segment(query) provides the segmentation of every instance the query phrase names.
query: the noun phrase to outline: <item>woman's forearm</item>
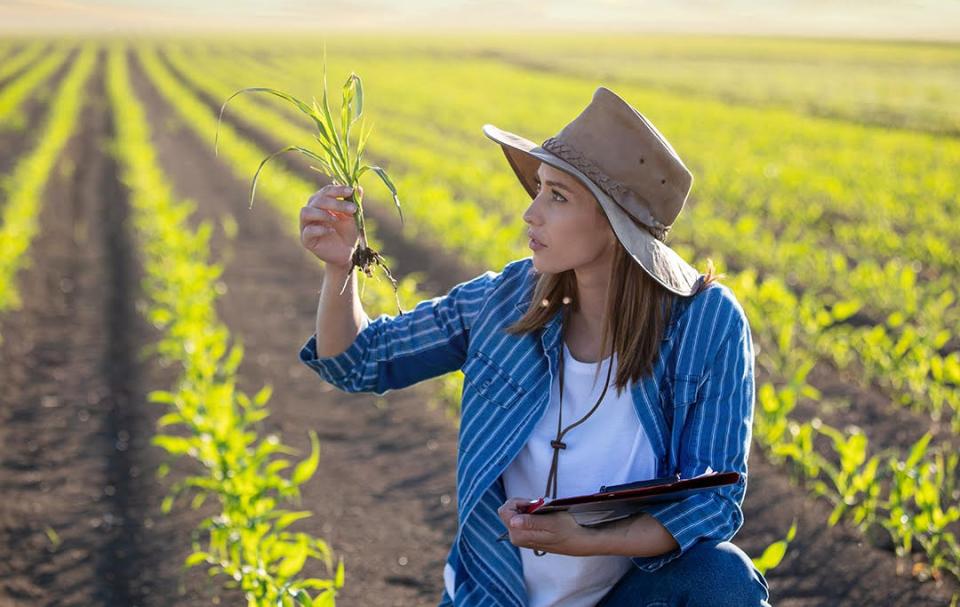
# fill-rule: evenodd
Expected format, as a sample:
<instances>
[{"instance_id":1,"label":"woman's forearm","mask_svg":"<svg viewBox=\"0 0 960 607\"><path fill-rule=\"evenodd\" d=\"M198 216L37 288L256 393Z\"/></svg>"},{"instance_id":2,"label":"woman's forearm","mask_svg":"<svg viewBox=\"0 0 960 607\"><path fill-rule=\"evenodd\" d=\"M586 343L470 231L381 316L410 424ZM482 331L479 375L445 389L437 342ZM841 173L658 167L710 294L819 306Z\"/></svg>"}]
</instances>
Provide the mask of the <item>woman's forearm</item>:
<instances>
[{"instance_id":1,"label":"woman's forearm","mask_svg":"<svg viewBox=\"0 0 960 607\"><path fill-rule=\"evenodd\" d=\"M355 341L357 335L369 322L369 318L363 309L357 291L357 272L349 271L350 277L347 281L347 270L326 264L324 279L318 304L316 323L316 347L318 357L334 356L343 352ZM346 279L346 287L341 296L340 291Z\"/></svg>"},{"instance_id":2,"label":"woman's forearm","mask_svg":"<svg viewBox=\"0 0 960 607\"><path fill-rule=\"evenodd\" d=\"M632 557L648 557L657 556L671 552L679 547L674 537L657 519L645 513L640 513L631 517L603 525L596 528L591 540L593 546L590 550L591 554L600 555L616 555Z\"/></svg>"}]
</instances>

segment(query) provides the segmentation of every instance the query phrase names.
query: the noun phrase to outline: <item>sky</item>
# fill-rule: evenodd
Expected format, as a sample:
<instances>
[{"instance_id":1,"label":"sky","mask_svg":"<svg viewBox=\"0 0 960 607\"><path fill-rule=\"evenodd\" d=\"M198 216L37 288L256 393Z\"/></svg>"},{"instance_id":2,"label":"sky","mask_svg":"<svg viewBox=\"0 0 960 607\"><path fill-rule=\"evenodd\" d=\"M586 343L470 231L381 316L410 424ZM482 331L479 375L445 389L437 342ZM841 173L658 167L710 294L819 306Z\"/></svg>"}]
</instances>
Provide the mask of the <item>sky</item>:
<instances>
[{"instance_id":1,"label":"sky","mask_svg":"<svg viewBox=\"0 0 960 607\"><path fill-rule=\"evenodd\" d=\"M513 31L608 31L721 33L943 40L960 41L960 0L505 0L366 0L362 2L337 0L0 0L0 32L102 31L123 33L158 30L323 30L380 30L448 32L452 30Z\"/></svg>"}]
</instances>

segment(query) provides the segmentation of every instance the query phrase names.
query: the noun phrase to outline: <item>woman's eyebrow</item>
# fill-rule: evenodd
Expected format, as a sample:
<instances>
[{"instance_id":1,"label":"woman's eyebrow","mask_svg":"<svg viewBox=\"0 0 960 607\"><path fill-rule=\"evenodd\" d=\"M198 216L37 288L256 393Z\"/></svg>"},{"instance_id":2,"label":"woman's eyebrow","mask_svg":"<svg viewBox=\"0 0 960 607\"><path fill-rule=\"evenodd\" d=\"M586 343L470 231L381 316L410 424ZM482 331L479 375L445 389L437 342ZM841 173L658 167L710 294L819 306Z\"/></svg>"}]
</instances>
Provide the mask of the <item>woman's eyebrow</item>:
<instances>
[{"instance_id":1,"label":"woman's eyebrow","mask_svg":"<svg viewBox=\"0 0 960 607\"><path fill-rule=\"evenodd\" d=\"M553 186L572 194L573 192L570 188L563 184L558 182L548 180L543 183L548 186ZM535 177L539 180L539 174Z\"/></svg>"}]
</instances>

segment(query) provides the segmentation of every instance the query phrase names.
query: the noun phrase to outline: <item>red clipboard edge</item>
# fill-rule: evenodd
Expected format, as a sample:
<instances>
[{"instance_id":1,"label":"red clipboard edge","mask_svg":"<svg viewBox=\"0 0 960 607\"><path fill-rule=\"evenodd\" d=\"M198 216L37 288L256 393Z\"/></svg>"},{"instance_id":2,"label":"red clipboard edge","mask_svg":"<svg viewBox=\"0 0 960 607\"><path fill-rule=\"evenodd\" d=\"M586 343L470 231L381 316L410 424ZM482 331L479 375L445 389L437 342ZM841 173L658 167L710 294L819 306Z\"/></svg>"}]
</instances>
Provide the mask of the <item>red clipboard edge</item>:
<instances>
[{"instance_id":1,"label":"red clipboard edge","mask_svg":"<svg viewBox=\"0 0 960 607\"><path fill-rule=\"evenodd\" d=\"M547 505L555 505L561 507L591 502L604 501L650 495L657 495L677 490L682 490L700 487L723 486L739 482L741 474L737 472L721 472L672 482L660 485L610 492L556 499L542 498L518 506L517 511L524 514L534 514Z\"/></svg>"}]
</instances>

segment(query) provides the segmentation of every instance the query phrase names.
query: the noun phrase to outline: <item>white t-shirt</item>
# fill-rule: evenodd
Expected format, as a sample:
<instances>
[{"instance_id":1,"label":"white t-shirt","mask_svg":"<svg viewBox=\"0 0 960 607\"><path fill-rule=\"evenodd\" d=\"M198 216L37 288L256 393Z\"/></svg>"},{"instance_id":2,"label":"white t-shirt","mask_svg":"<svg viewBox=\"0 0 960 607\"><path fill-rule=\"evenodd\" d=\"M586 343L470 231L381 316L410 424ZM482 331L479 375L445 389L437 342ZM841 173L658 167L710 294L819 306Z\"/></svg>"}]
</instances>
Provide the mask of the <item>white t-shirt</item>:
<instances>
[{"instance_id":1,"label":"white t-shirt","mask_svg":"<svg viewBox=\"0 0 960 607\"><path fill-rule=\"evenodd\" d=\"M618 396L614 386L617 358L614 352L610 386L601 404L587 421L569 431L564 438L567 448L559 452L557 497L561 498L596 492L603 485L610 485L654 478L656 471L655 457L648 436L641 426L632 401L630 385ZM549 553L538 557L529 548L520 548L529 607L593 607L633 565L628 556L596 556L578 557ZM507 497L535 499L544 495L553 454L550 442L556 436L559 399L559 378L554 378L548 407L523 448L502 475ZM594 379L597 363L584 363L574 359L564 343L563 350L564 366L563 428L577 421L588 412L602 392L610 357L602 361L598 378ZM453 598L454 571L447 565L443 571L447 592Z\"/></svg>"}]
</instances>

